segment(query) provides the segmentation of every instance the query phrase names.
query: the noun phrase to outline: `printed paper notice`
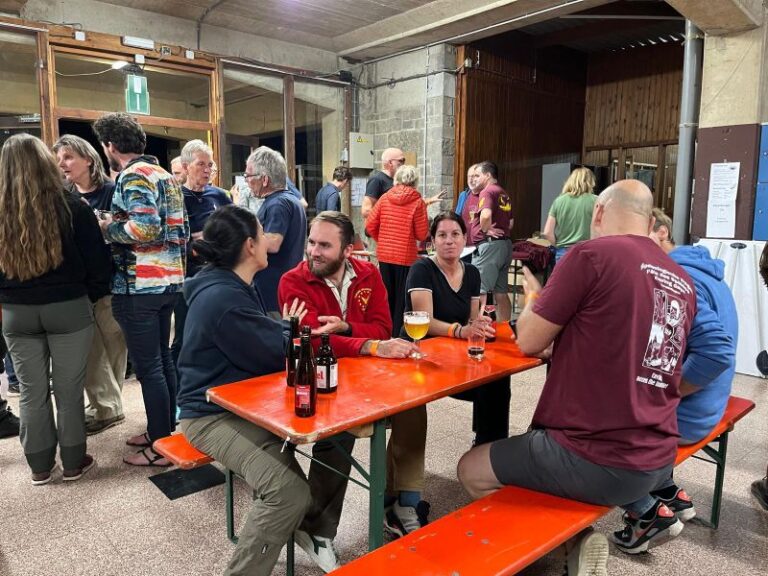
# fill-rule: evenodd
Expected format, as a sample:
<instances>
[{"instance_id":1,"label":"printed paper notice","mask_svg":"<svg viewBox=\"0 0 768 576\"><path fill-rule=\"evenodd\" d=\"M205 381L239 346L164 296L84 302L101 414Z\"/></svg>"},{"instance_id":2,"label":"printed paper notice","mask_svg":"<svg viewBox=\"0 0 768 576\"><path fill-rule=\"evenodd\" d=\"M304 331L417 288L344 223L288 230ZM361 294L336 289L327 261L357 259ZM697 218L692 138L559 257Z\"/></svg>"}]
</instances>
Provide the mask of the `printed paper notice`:
<instances>
[{"instance_id":1,"label":"printed paper notice","mask_svg":"<svg viewBox=\"0 0 768 576\"><path fill-rule=\"evenodd\" d=\"M351 184L351 202L352 206L358 207L362 205L362 201L365 194L367 179L365 178L353 177Z\"/></svg>"},{"instance_id":2,"label":"printed paper notice","mask_svg":"<svg viewBox=\"0 0 768 576\"><path fill-rule=\"evenodd\" d=\"M711 163L709 187L709 192L707 216L706 237L713 238L734 238L735 234L736 210L736 202L740 171L740 163L735 161L730 163Z\"/></svg>"}]
</instances>

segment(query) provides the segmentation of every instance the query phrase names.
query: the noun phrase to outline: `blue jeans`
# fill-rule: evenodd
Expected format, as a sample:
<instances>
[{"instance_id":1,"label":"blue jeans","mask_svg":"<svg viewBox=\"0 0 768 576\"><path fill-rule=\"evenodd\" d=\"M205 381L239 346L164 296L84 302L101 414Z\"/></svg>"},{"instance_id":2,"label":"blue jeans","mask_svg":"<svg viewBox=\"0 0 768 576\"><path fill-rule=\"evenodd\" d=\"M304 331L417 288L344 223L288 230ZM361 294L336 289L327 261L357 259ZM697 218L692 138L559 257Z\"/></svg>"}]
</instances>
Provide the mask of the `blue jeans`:
<instances>
[{"instance_id":1,"label":"blue jeans","mask_svg":"<svg viewBox=\"0 0 768 576\"><path fill-rule=\"evenodd\" d=\"M4 365L6 374L7 374L9 385L13 385L18 384L18 380L16 376L14 367L12 359L10 354L6 354L4 360Z\"/></svg>"},{"instance_id":2,"label":"blue jeans","mask_svg":"<svg viewBox=\"0 0 768 576\"><path fill-rule=\"evenodd\" d=\"M141 385L147 418L147 432L151 441L170 435L175 429L177 382L175 369L169 348L171 317L178 294L124 295L114 295L112 301L113 315L123 330L129 352L137 378Z\"/></svg>"},{"instance_id":3,"label":"blue jeans","mask_svg":"<svg viewBox=\"0 0 768 576\"><path fill-rule=\"evenodd\" d=\"M568 247L560 247L555 249L555 263L559 262L559 261L566 253L570 246Z\"/></svg>"}]
</instances>

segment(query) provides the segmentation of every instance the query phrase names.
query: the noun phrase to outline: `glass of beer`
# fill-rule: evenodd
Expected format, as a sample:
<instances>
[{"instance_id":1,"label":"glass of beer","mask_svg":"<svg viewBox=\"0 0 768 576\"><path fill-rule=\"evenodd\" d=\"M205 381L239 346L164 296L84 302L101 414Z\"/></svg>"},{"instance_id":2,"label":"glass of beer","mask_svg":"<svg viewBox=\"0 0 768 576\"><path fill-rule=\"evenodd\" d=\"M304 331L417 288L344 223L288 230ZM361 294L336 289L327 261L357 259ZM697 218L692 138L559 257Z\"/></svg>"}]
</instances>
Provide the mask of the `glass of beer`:
<instances>
[{"instance_id":1,"label":"glass of beer","mask_svg":"<svg viewBox=\"0 0 768 576\"><path fill-rule=\"evenodd\" d=\"M412 358L419 359L427 356L420 351L420 340L424 338L428 333L430 322L430 316L429 312L423 311L404 312L404 325L406 332L410 338L412 338L416 346L419 351L412 354Z\"/></svg>"},{"instance_id":2,"label":"glass of beer","mask_svg":"<svg viewBox=\"0 0 768 576\"><path fill-rule=\"evenodd\" d=\"M476 318L471 323L469 327L469 333L467 339L468 344L467 353L470 358L479 362L483 360L485 347L485 327L488 323L482 318Z\"/></svg>"}]
</instances>

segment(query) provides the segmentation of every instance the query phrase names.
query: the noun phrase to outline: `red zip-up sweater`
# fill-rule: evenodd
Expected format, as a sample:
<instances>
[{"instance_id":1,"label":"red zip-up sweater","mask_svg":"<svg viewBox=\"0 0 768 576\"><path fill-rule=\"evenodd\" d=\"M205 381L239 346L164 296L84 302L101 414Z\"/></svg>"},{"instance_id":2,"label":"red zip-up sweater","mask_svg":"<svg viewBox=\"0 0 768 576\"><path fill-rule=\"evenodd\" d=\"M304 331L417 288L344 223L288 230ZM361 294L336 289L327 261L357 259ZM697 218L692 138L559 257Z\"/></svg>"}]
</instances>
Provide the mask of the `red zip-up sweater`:
<instances>
[{"instance_id":1,"label":"red zip-up sweater","mask_svg":"<svg viewBox=\"0 0 768 576\"><path fill-rule=\"evenodd\" d=\"M349 260L356 274L348 289L346 321L352 332L351 336L330 335L330 342L337 357L358 356L362 347L367 340L386 340L391 336L392 324L389 311L387 293L378 269L372 264L353 258ZM306 261L302 261L294 268L283 275L278 285L278 299L280 309L295 298L305 302L307 313L302 321L302 325L308 325L314 329L320 326L318 316L342 316L341 308L331 289L324 280L312 274Z\"/></svg>"},{"instance_id":2,"label":"red zip-up sweater","mask_svg":"<svg viewBox=\"0 0 768 576\"><path fill-rule=\"evenodd\" d=\"M429 234L429 225L426 204L417 190L409 186L398 184L385 193L376 203L366 221L366 230L377 242L377 257L380 262L409 266L417 259L416 241L426 240Z\"/></svg>"}]
</instances>

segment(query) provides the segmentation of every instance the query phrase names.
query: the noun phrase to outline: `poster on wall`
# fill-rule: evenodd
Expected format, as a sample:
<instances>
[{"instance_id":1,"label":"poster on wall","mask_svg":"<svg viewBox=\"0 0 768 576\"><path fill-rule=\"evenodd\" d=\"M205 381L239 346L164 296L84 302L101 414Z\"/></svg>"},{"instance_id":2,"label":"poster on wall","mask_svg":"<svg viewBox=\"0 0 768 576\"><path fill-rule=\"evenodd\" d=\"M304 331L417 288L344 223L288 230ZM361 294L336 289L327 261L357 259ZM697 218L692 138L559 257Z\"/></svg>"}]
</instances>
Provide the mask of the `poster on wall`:
<instances>
[{"instance_id":1,"label":"poster on wall","mask_svg":"<svg viewBox=\"0 0 768 576\"><path fill-rule=\"evenodd\" d=\"M362 201L365 194L367 179L358 177L353 177L351 184L351 205L354 207L358 207L362 205Z\"/></svg>"},{"instance_id":2,"label":"poster on wall","mask_svg":"<svg viewBox=\"0 0 768 576\"><path fill-rule=\"evenodd\" d=\"M740 170L740 162L729 162L725 163L711 163L709 186L709 193L707 214L706 237L711 238L734 238L735 234L736 214L736 202Z\"/></svg>"}]
</instances>

